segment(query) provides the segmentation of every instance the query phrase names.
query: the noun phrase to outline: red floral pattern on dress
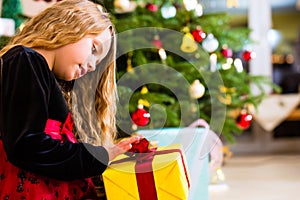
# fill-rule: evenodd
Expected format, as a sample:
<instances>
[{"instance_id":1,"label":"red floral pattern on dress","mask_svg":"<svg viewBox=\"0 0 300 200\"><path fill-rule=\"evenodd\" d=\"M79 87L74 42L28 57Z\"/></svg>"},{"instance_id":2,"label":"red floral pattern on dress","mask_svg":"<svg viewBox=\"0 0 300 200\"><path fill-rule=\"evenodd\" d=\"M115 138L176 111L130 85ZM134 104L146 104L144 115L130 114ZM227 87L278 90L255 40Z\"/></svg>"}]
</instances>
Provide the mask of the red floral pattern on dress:
<instances>
[{"instance_id":1,"label":"red floral pattern on dress","mask_svg":"<svg viewBox=\"0 0 300 200\"><path fill-rule=\"evenodd\" d=\"M39 175L19 168L9 162L6 155L1 138L0 138L0 199L3 200L69 200L98 199L94 184L93 183L91 178L81 180L69 181L62 181ZM76 142L75 138L72 132L73 124L70 113L62 127L61 122L53 120L49 120L44 130L54 139L60 139L62 142L67 139L72 142Z\"/></svg>"}]
</instances>

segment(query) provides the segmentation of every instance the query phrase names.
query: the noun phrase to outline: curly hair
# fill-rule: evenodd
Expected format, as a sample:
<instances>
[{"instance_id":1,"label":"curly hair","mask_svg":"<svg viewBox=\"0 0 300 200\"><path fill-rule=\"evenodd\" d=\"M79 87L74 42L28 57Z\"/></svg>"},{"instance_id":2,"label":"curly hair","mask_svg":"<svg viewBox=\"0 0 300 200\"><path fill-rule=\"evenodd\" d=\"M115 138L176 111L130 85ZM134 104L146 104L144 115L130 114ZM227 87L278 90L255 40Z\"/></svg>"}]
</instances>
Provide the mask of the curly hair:
<instances>
[{"instance_id":1,"label":"curly hair","mask_svg":"<svg viewBox=\"0 0 300 200\"><path fill-rule=\"evenodd\" d=\"M17 45L23 45L30 48L38 48L48 50L53 50L78 41L87 35L98 35L110 26L112 33L111 46L107 56L103 59L94 72L88 74L88 78L82 77L75 81L75 87L72 93L72 112L78 136L81 141L97 145L108 143L112 143L116 136L116 129L115 120L117 95L116 88L115 71L116 41L115 32L108 13L104 9L101 5L92 2L87 0L65 0L54 4L26 22L22 30L16 34L4 48L0 52L0 57L11 48ZM89 100L92 95L92 100Z\"/></svg>"}]
</instances>

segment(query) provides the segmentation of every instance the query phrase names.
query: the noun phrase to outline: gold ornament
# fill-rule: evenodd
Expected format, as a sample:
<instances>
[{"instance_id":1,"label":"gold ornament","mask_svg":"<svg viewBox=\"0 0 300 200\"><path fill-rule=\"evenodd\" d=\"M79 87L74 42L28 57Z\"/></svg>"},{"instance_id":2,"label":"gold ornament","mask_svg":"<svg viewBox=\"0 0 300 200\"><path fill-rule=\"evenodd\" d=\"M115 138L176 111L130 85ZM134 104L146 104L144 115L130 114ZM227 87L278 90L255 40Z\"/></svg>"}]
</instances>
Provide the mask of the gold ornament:
<instances>
[{"instance_id":1,"label":"gold ornament","mask_svg":"<svg viewBox=\"0 0 300 200\"><path fill-rule=\"evenodd\" d=\"M126 66L128 67L126 68L127 72L131 72L129 73L133 72L133 69L131 64Z\"/></svg>"},{"instance_id":2,"label":"gold ornament","mask_svg":"<svg viewBox=\"0 0 300 200\"><path fill-rule=\"evenodd\" d=\"M227 8L232 8L233 7L237 8L238 6L238 1L236 0L227 0Z\"/></svg>"},{"instance_id":3,"label":"gold ornament","mask_svg":"<svg viewBox=\"0 0 300 200\"><path fill-rule=\"evenodd\" d=\"M139 99L138 101L138 105L142 105L146 107L150 107L150 104L147 100L143 99Z\"/></svg>"},{"instance_id":4,"label":"gold ornament","mask_svg":"<svg viewBox=\"0 0 300 200\"><path fill-rule=\"evenodd\" d=\"M231 96L229 94L225 94L225 99L223 96L219 95L218 98L220 102L226 105L230 105L232 101Z\"/></svg>"},{"instance_id":5,"label":"gold ornament","mask_svg":"<svg viewBox=\"0 0 300 200\"><path fill-rule=\"evenodd\" d=\"M184 26L186 27L183 27L181 31L185 33L190 32L190 30L188 26Z\"/></svg>"},{"instance_id":6,"label":"gold ornament","mask_svg":"<svg viewBox=\"0 0 300 200\"><path fill-rule=\"evenodd\" d=\"M117 13L123 13L130 12L134 11L137 5L136 4L134 1L126 0L114 0L114 4L115 10Z\"/></svg>"},{"instance_id":7,"label":"gold ornament","mask_svg":"<svg viewBox=\"0 0 300 200\"><path fill-rule=\"evenodd\" d=\"M226 87L221 85L220 87L219 85L219 91L223 93L234 93L235 92L235 88L234 87L230 88Z\"/></svg>"},{"instance_id":8,"label":"gold ornament","mask_svg":"<svg viewBox=\"0 0 300 200\"><path fill-rule=\"evenodd\" d=\"M183 37L181 46L180 47L181 51L188 53L191 53L197 50L198 48L198 46L194 39L192 34L190 32L186 32L188 33L185 33Z\"/></svg>"},{"instance_id":9,"label":"gold ornament","mask_svg":"<svg viewBox=\"0 0 300 200\"><path fill-rule=\"evenodd\" d=\"M141 90L141 94L145 94L148 93L148 89L147 86L144 85Z\"/></svg>"},{"instance_id":10,"label":"gold ornament","mask_svg":"<svg viewBox=\"0 0 300 200\"><path fill-rule=\"evenodd\" d=\"M127 64L127 69L126 67L127 72L132 73L133 73L132 60L131 62L132 54L133 53L128 53Z\"/></svg>"},{"instance_id":11,"label":"gold ornament","mask_svg":"<svg viewBox=\"0 0 300 200\"><path fill-rule=\"evenodd\" d=\"M234 93L236 91L234 87L230 88L229 88L225 86L219 86L219 90L221 93L225 93L225 97L224 97L221 95L218 96L219 101L224 104L226 105L230 105L232 103L232 99L230 94Z\"/></svg>"},{"instance_id":12,"label":"gold ornament","mask_svg":"<svg viewBox=\"0 0 300 200\"><path fill-rule=\"evenodd\" d=\"M227 145L224 145L223 148L223 165L225 165L225 164L229 159L230 158L232 157L233 153L232 153Z\"/></svg>"}]
</instances>

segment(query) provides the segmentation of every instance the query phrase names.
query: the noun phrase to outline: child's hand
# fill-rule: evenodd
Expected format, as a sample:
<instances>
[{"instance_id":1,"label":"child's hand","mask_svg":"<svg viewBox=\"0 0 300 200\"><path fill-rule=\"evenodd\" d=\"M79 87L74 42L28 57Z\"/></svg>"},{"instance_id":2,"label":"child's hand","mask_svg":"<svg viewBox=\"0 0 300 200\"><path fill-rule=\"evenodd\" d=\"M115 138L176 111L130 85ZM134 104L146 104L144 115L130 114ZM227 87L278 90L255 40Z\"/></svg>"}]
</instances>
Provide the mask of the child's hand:
<instances>
[{"instance_id":1,"label":"child's hand","mask_svg":"<svg viewBox=\"0 0 300 200\"><path fill-rule=\"evenodd\" d=\"M108 146L110 147L105 146L106 150L108 151L109 157L109 161L111 161L117 156L121 154L126 152L132 148L132 144L134 143L138 143L143 137L139 136L132 136L134 137L125 138L121 140L116 144L112 146Z\"/></svg>"}]
</instances>

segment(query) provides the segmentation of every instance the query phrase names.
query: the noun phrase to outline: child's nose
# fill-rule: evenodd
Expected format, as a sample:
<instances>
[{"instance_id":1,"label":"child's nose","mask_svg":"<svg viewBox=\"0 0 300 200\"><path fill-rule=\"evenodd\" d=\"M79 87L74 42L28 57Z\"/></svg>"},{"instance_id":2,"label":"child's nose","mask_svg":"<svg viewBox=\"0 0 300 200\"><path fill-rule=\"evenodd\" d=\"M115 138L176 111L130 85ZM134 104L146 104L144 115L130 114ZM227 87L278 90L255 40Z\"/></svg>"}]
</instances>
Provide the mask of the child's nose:
<instances>
[{"instance_id":1,"label":"child's nose","mask_svg":"<svg viewBox=\"0 0 300 200\"><path fill-rule=\"evenodd\" d=\"M89 62L87 67L89 68L87 68L88 72L90 72L95 71L96 67L95 63Z\"/></svg>"}]
</instances>

